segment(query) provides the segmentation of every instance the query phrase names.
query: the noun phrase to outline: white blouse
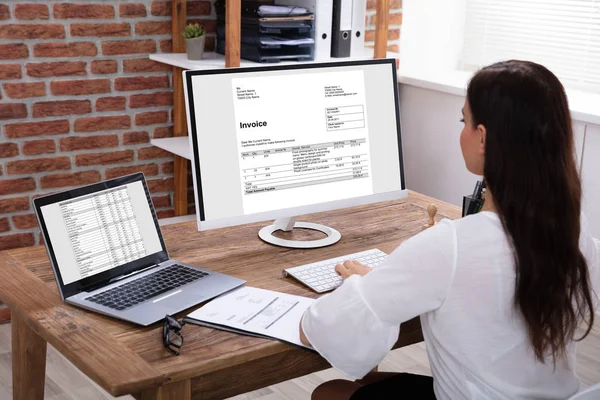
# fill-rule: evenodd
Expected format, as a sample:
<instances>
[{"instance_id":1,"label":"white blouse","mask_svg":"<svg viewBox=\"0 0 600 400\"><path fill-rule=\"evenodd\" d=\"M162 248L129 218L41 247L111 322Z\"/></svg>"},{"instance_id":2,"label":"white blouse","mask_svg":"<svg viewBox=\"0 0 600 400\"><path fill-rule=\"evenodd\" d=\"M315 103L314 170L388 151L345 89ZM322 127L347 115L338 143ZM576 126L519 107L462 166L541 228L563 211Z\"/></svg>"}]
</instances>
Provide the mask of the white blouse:
<instances>
[{"instance_id":1,"label":"white blouse","mask_svg":"<svg viewBox=\"0 0 600 400\"><path fill-rule=\"evenodd\" d=\"M320 298L305 313L302 323L304 333L314 348L335 367L350 378L360 379L381 362L398 339L400 324L415 317L420 317L433 377L436 397L440 400L477 399L565 399L577 392L579 384L575 371L575 342L569 344L567 360L558 361L555 368L550 356L544 364L536 361L524 323L514 307L515 272L512 252L497 214L490 212L481 212L455 221L445 220L404 242L377 268L363 277L355 275L346 280L337 290ZM600 242L587 234L586 221L582 217L581 250L588 263L597 308L599 304L600 284Z\"/></svg>"}]
</instances>

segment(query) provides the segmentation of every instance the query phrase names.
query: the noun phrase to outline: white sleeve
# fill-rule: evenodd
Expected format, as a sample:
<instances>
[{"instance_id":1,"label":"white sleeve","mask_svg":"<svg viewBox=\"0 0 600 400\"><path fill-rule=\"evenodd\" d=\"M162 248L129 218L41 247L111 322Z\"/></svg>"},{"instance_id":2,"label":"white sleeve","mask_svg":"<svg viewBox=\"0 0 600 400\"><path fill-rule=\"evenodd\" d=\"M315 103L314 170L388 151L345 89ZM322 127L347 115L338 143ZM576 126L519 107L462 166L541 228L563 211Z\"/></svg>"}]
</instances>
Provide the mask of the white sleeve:
<instances>
[{"instance_id":1,"label":"white sleeve","mask_svg":"<svg viewBox=\"0 0 600 400\"><path fill-rule=\"evenodd\" d=\"M439 308L442 304L450 287L456 265L456 233L452 222L445 220L404 242L386 258L384 262L373 271L362 277L356 275L349 278L334 292L320 298L306 312L302 321L303 331L314 348L333 366L349 377L355 379L361 378L381 362L398 339L399 325L417 316Z\"/></svg>"}]
</instances>

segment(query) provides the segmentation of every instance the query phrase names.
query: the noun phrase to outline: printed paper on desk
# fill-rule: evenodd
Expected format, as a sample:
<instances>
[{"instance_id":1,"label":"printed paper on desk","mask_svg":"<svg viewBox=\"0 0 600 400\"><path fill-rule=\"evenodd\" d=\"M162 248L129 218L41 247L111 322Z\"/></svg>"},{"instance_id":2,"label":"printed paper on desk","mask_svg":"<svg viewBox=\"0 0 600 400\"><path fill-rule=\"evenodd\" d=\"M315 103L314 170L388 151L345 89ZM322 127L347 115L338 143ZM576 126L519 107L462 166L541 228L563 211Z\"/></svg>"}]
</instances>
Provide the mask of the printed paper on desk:
<instances>
[{"instance_id":1,"label":"printed paper on desk","mask_svg":"<svg viewBox=\"0 0 600 400\"><path fill-rule=\"evenodd\" d=\"M314 299L246 286L227 293L210 302L201 308L188 315L189 319L217 328L222 327L226 330L237 330L274 338L305 347L300 341L299 332L300 320L305 310L313 303Z\"/></svg>"}]
</instances>

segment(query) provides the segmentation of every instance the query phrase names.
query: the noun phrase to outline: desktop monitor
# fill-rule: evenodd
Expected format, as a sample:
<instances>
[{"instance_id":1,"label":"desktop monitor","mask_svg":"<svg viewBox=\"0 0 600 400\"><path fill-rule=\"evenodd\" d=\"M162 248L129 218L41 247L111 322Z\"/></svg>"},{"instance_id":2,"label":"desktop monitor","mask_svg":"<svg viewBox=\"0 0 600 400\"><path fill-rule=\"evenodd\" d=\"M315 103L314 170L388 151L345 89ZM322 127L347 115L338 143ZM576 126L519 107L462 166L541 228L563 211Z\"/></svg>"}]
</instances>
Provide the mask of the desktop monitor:
<instances>
[{"instance_id":1,"label":"desktop monitor","mask_svg":"<svg viewBox=\"0 0 600 400\"><path fill-rule=\"evenodd\" d=\"M198 227L203 230L274 219L275 223L260 230L259 236L267 242L281 246L307 248L329 245L340 239L340 233L331 228L316 224L296 222L294 216L407 197L404 179L395 59L371 60L284 65L190 71L184 71L184 80ZM272 233L278 229L289 230L293 227L315 229L324 232L328 237L314 241L291 241L274 237Z\"/></svg>"}]
</instances>

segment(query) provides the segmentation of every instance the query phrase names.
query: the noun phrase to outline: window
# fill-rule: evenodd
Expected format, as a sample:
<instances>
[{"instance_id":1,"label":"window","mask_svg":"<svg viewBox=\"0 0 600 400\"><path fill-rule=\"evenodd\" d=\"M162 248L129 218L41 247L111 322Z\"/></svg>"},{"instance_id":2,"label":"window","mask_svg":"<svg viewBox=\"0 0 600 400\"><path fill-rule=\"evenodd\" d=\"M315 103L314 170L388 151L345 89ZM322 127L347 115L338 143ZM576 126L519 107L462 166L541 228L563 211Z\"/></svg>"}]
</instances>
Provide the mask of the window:
<instances>
[{"instance_id":1,"label":"window","mask_svg":"<svg viewBox=\"0 0 600 400\"><path fill-rule=\"evenodd\" d=\"M600 92L600 0L466 0L466 20L462 50L458 69L474 70L497 61L513 58L518 59L527 59L544 65L550 69L567 85L588 91Z\"/></svg>"},{"instance_id":2,"label":"window","mask_svg":"<svg viewBox=\"0 0 600 400\"><path fill-rule=\"evenodd\" d=\"M556 74L567 88L593 93L600 94L600 0L403 0L403 23L401 37L400 74L421 79L442 82L465 82L477 68L499 61L510 59L525 59L543 64Z\"/></svg>"}]
</instances>

